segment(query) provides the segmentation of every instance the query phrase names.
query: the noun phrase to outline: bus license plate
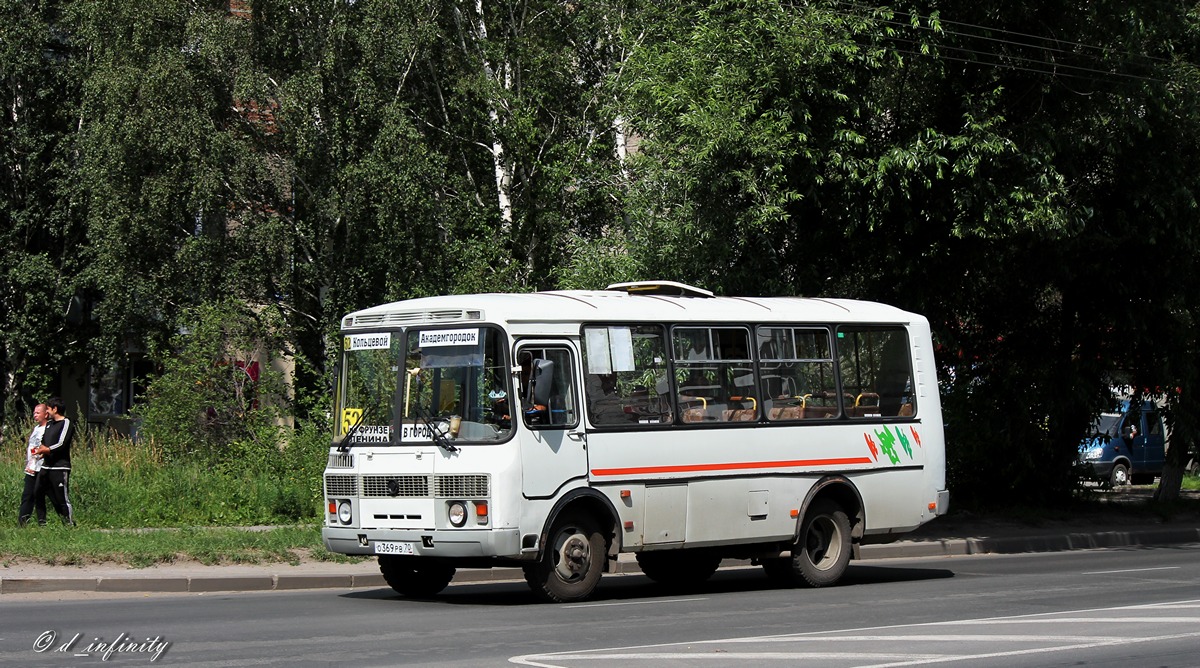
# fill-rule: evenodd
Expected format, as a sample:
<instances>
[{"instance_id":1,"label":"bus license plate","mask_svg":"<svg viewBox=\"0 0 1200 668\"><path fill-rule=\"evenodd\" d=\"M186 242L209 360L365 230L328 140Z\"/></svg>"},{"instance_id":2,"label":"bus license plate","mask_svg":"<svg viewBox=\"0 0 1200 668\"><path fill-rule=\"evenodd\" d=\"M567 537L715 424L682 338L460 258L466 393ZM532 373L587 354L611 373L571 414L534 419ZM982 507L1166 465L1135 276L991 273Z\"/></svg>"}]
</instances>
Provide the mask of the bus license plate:
<instances>
[{"instance_id":1,"label":"bus license plate","mask_svg":"<svg viewBox=\"0 0 1200 668\"><path fill-rule=\"evenodd\" d=\"M374 542L374 553L386 555L415 555L414 543L408 542L380 541Z\"/></svg>"}]
</instances>

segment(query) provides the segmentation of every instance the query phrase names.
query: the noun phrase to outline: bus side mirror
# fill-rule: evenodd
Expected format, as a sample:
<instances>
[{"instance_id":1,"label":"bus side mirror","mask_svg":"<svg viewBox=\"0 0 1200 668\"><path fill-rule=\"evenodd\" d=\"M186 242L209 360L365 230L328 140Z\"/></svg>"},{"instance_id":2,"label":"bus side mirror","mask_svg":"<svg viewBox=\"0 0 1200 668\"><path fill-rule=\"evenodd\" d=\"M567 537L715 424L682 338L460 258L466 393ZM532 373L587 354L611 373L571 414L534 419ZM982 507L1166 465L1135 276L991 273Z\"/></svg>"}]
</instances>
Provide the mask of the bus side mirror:
<instances>
[{"instance_id":1,"label":"bus side mirror","mask_svg":"<svg viewBox=\"0 0 1200 668\"><path fill-rule=\"evenodd\" d=\"M554 362L547 360L539 359L534 361L534 366L530 386L530 398L533 404L548 407L553 388Z\"/></svg>"}]
</instances>

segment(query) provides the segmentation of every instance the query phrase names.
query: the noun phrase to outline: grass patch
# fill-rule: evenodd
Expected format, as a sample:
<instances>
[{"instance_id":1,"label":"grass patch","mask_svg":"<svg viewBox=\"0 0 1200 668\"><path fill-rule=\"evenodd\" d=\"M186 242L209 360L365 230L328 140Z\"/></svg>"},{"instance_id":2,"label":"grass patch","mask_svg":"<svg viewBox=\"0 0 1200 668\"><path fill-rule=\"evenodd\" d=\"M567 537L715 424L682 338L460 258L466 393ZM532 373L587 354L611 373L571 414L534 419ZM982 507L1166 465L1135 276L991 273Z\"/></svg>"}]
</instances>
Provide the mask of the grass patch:
<instances>
[{"instance_id":1,"label":"grass patch","mask_svg":"<svg viewBox=\"0 0 1200 668\"><path fill-rule=\"evenodd\" d=\"M12 500L12 511L0 525L0 563L19 561L61 565L110 562L141 566L191 559L206 564L230 563L297 562L303 559L337 561L345 558L328 553L321 545L319 523L323 519L322 474L327 459L328 435L295 431L287 444L234 443L214 456L168 457L152 443L82 429L72 447L71 497L77 528L64 527L51 506L47 509L48 526L18 529L15 509L24 483L22 445L10 437L0 448L0 469L11 473L0 476L0 498ZM277 527L266 530L247 531L237 527Z\"/></svg>"},{"instance_id":2,"label":"grass patch","mask_svg":"<svg viewBox=\"0 0 1200 668\"><path fill-rule=\"evenodd\" d=\"M322 515L322 473L327 457L328 436L295 432L290 442L282 445L234 443L217 455L169 458L152 443L83 432L72 448L71 498L76 521L81 527L98 528L288 525L318 522ZM0 457L4 470L14 472L0 479L0 498L18 500L23 486L21 448L16 442L4 442ZM58 521L52 508L48 508L50 524ZM17 521L14 513L6 524L14 527Z\"/></svg>"},{"instance_id":3,"label":"grass patch","mask_svg":"<svg viewBox=\"0 0 1200 668\"><path fill-rule=\"evenodd\" d=\"M362 560L331 553L322 547L319 526L311 525L252 530L232 528L130 529L107 530L65 526L52 523L44 527L0 528L0 564L9 565L20 562L32 562L58 566L69 566L108 562L140 567L194 560L205 565L278 563L298 564L302 559L348 563Z\"/></svg>"}]
</instances>

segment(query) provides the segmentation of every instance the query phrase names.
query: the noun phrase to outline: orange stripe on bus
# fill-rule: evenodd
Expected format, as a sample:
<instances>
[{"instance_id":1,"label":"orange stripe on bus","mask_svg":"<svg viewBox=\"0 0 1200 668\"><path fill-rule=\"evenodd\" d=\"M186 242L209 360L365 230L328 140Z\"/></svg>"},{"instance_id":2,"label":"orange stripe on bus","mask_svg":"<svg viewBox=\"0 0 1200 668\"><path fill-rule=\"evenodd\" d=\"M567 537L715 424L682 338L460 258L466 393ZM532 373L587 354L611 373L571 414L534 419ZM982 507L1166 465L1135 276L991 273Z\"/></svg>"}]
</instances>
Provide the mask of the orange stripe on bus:
<instances>
[{"instance_id":1,"label":"orange stripe on bus","mask_svg":"<svg viewBox=\"0 0 1200 668\"><path fill-rule=\"evenodd\" d=\"M822 467L862 464L872 464L872 459L865 457L855 457L851 458L841 458L756 462L741 462L663 466L637 467L606 469L595 469L590 472L594 476L606 476L717 471L724 471L773 468Z\"/></svg>"}]
</instances>

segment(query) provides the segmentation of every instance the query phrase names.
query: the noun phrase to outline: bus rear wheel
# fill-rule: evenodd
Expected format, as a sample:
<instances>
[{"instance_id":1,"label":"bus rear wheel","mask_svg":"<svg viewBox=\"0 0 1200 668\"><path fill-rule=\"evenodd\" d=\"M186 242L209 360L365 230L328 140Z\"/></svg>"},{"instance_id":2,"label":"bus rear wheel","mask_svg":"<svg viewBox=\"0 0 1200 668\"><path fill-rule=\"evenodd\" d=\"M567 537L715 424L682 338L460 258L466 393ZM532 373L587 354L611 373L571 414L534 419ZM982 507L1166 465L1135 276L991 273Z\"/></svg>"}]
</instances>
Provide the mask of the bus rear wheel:
<instances>
[{"instance_id":1,"label":"bus rear wheel","mask_svg":"<svg viewBox=\"0 0 1200 668\"><path fill-rule=\"evenodd\" d=\"M554 521L541 557L537 562L523 567L525 579L536 596L545 601L564 603L584 600L594 592L607 560L607 544L593 519L581 514L565 513Z\"/></svg>"},{"instance_id":2,"label":"bus rear wheel","mask_svg":"<svg viewBox=\"0 0 1200 668\"><path fill-rule=\"evenodd\" d=\"M833 585L844 575L851 556L850 522L845 510L838 504L825 498L813 503L806 514L797 541L792 547L792 558L763 560L762 564L767 575L774 580L790 586L803 585L816 588Z\"/></svg>"},{"instance_id":3,"label":"bus rear wheel","mask_svg":"<svg viewBox=\"0 0 1200 668\"><path fill-rule=\"evenodd\" d=\"M430 598L441 592L451 581L456 571L453 567L437 564L428 564L418 565L401 557L382 555L378 558L380 570L387 584L399 594L413 598Z\"/></svg>"}]
</instances>

